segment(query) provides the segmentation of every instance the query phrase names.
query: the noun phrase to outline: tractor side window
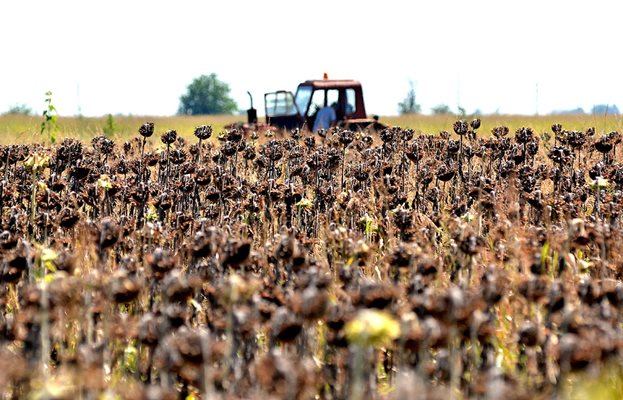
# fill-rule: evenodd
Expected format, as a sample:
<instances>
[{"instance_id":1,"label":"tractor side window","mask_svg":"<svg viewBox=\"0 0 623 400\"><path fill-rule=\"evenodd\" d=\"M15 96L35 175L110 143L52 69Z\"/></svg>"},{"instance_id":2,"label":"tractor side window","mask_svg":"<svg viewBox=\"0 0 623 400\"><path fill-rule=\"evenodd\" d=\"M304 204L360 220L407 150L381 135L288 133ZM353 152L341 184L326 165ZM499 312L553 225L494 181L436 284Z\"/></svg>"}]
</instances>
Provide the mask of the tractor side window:
<instances>
[{"instance_id":1,"label":"tractor side window","mask_svg":"<svg viewBox=\"0 0 623 400\"><path fill-rule=\"evenodd\" d=\"M345 114L347 115L355 113L356 109L356 99L355 90L353 89L347 89L346 92L346 97Z\"/></svg>"}]
</instances>

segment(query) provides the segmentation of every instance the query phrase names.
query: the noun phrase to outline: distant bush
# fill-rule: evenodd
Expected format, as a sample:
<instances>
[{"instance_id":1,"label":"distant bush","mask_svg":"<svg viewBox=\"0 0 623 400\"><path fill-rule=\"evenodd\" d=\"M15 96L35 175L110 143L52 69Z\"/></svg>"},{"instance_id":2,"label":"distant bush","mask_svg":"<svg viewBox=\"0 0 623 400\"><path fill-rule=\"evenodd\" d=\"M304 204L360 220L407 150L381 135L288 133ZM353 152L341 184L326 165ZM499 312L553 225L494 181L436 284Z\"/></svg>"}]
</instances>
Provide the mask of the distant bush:
<instances>
[{"instance_id":1,"label":"distant bush","mask_svg":"<svg viewBox=\"0 0 623 400\"><path fill-rule=\"evenodd\" d=\"M594 105L591 110L591 114L607 114L616 115L620 114L620 113L617 106L616 105L602 104L597 104L599 105Z\"/></svg>"},{"instance_id":2,"label":"distant bush","mask_svg":"<svg viewBox=\"0 0 623 400\"><path fill-rule=\"evenodd\" d=\"M585 112L583 108L582 107L578 107L574 109L564 110L555 110L550 113L553 115L560 115L579 114L584 114Z\"/></svg>"},{"instance_id":3,"label":"distant bush","mask_svg":"<svg viewBox=\"0 0 623 400\"><path fill-rule=\"evenodd\" d=\"M440 104L436 106L431 108L431 112L436 115L447 114L451 114L452 112L449 106L445 104Z\"/></svg>"},{"instance_id":4,"label":"distant bush","mask_svg":"<svg viewBox=\"0 0 623 400\"><path fill-rule=\"evenodd\" d=\"M421 105L418 104L416 100L416 95L414 86L413 82L410 82L410 88L404 100L398 104L398 110L401 115L408 114L416 114L421 112Z\"/></svg>"},{"instance_id":5,"label":"distant bush","mask_svg":"<svg viewBox=\"0 0 623 400\"><path fill-rule=\"evenodd\" d=\"M15 104L10 107L6 114L13 114L28 115L32 115L32 109L26 105L24 104Z\"/></svg>"},{"instance_id":6,"label":"distant bush","mask_svg":"<svg viewBox=\"0 0 623 400\"><path fill-rule=\"evenodd\" d=\"M107 136L112 136L116 132L117 128L116 124L112 115L113 114L108 114L105 125L103 128L103 133Z\"/></svg>"}]
</instances>

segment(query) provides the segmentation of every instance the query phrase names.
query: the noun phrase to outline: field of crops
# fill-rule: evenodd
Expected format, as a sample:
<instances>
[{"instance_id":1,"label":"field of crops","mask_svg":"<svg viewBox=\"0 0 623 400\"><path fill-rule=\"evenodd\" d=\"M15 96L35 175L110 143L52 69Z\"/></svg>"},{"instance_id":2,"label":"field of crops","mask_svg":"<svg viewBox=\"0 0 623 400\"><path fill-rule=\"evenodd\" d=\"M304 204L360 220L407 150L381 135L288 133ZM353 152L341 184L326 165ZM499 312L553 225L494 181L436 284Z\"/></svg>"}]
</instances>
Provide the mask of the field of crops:
<instances>
[{"instance_id":1,"label":"field of crops","mask_svg":"<svg viewBox=\"0 0 623 400\"><path fill-rule=\"evenodd\" d=\"M448 116L385 119L388 124L402 126L371 134L337 129L319 132L295 131L266 135L221 129L236 117L213 120L197 117L151 119L115 117L116 129L110 136L100 135L107 119L61 118L59 142L50 146L38 132L39 117L1 116L3 143L0 147L0 255L0 386L2 398L63 399L127 398L132 399L365 399L450 399L621 398L623 394L623 226L623 174L620 121L617 117L489 117L461 120Z\"/></svg>"},{"instance_id":2,"label":"field of crops","mask_svg":"<svg viewBox=\"0 0 623 400\"><path fill-rule=\"evenodd\" d=\"M204 116L145 117L141 116L112 116L112 132L107 132L109 125L108 117L58 117L59 138L69 137L89 142L95 136L104 135L121 140L128 140L135 136L137 127L147 120L154 122L160 131L174 129L181 136L187 139L192 138L195 126L207 124L213 127L215 134L223 131L225 126L237 122L245 121L246 116L224 115ZM482 117L482 127L480 131L482 136L489 136L492 129L498 126L507 126L512 132L526 125L539 133L550 131L551 124L558 123L571 129L585 130L592 126L599 132L623 131L623 117L619 115L595 115L549 115L537 116L491 115ZM8 115L0 115L0 144L31 143L39 143L46 140L44 135L40 135L41 115ZM449 130L457 118L451 114L433 115L414 114L409 115L381 117L380 121L387 125L413 129L418 134L436 134L444 130ZM476 117L463 117L469 120Z\"/></svg>"}]
</instances>

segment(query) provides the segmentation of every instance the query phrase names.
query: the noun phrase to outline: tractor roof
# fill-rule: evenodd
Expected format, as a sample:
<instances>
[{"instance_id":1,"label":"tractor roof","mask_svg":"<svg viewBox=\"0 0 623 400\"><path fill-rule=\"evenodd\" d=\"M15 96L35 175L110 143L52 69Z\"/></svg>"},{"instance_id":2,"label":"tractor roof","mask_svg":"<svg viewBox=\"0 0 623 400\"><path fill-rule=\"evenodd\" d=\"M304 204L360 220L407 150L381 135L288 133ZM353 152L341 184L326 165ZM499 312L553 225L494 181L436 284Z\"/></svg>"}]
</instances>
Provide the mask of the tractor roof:
<instances>
[{"instance_id":1,"label":"tractor roof","mask_svg":"<svg viewBox=\"0 0 623 400\"><path fill-rule=\"evenodd\" d=\"M300 84L302 85L309 86L320 89L345 88L361 86L361 82L354 80L340 80L322 79L320 80L308 80Z\"/></svg>"}]
</instances>

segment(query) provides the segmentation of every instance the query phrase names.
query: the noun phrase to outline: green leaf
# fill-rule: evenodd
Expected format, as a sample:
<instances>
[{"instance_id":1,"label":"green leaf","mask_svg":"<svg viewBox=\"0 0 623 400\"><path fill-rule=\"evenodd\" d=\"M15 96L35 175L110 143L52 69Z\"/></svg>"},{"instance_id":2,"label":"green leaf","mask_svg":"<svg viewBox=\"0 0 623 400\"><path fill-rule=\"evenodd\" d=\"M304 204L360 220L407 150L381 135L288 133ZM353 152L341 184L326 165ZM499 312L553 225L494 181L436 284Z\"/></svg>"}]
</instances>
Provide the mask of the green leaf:
<instances>
[{"instance_id":1,"label":"green leaf","mask_svg":"<svg viewBox=\"0 0 623 400\"><path fill-rule=\"evenodd\" d=\"M43 248L40 257L42 265L49 271L51 272L55 272L56 271L56 267L54 263L54 262L58 257L58 253L55 251L49 248Z\"/></svg>"},{"instance_id":2,"label":"green leaf","mask_svg":"<svg viewBox=\"0 0 623 400\"><path fill-rule=\"evenodd\" d=\"M541 252L540 261L541 267L545 267L548 254L549 254L550 245L548 241L546 241L543 246Z\"/></svg>"}]
</instances>

